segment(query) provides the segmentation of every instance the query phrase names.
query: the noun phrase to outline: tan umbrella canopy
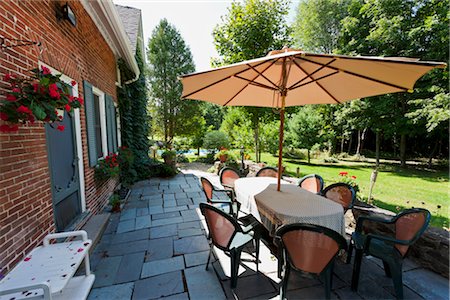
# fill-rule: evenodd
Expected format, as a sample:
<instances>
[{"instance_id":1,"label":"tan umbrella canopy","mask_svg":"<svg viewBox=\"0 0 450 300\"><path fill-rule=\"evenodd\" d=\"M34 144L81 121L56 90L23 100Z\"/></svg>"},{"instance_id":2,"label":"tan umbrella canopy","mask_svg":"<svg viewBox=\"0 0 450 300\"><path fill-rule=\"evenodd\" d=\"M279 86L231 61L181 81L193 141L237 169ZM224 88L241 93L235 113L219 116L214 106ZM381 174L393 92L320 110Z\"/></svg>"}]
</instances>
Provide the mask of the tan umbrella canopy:
<instances>
[{"instance_id":1,"label":"tan umbrella canopy","mask_svg":"<svg viewBox=\"0 0 450 300\"><path fill-rule=\"evenodd\" d=\"M350 56L307 53L303 51L287 49L270 52L266 57L250 60L202 72L194 73L181 76L183 87L182 98L200 100L209 102L224 106L250 106L280 108L280 131L278 173L278 192L280 188L282 151L284 128L284 107L312 104L331 104L342 103L355 99L384 94L411 91L416 81L431 69L438 67L444 68L446 63L421 61L411 58L394 58Z\"/></svg>"}]
</instances>

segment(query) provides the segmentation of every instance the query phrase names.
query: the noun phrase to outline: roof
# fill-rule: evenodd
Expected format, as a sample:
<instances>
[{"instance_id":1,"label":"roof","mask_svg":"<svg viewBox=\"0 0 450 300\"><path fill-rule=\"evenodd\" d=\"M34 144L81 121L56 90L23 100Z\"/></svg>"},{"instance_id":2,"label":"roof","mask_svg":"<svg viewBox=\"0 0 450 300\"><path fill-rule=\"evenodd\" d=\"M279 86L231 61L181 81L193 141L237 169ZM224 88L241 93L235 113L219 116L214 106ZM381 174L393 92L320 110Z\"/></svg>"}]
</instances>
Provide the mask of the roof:
<instances>
[{"instance_id":1,"label":"roof","mask_svg":"<svg viewBox=\"0 0 450 300\"><path fill-rule=\"evenodd\" d=\"M139 36L141 16L141 10L132 7L117 5L115 5L120 18L123 24L126 33L130 41L131 46L133 53L137 53L136 52L137 41Z\"/></svg>"}]
</instances>

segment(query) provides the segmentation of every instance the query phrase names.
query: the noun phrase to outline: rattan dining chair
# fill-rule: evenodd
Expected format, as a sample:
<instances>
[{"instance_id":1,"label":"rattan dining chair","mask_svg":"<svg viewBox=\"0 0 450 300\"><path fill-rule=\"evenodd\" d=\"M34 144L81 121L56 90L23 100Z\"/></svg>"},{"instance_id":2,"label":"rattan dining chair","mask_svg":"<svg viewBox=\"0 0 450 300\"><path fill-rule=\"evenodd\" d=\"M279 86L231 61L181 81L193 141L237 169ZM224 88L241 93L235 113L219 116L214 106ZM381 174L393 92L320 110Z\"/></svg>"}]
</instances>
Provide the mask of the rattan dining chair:
<instances>
[{"instance_id":1,"label":"rattan dining chair","mask_svg":"<svg viewBox=\"0 0 450 300\"><path fill-rule=\"evenodd\" d=\"M241 253L244 247L253 241L255 249L255 256L256 270L258 273L259 257L259 236L255 230L255 226L259 225L253 223L243 228L234 217L211 205L204 203L200 203L200 209L205 218L209 232L210 244L210 251L206 266L206 271L208 268L211 255L214 246L223 251L231 258L231 288L235 289L237 285L238 273L241 257Z\"/></svg>"},{"instance_id":2,"label":"rattan dining chair","mask_svg":"<svg viewBox=\"0 0 450 300\"><path fill-rule=\"evenodd\" d=\"M227 190L216 189L210 181L206 177L201 177L200 180L202 189L206 198L206 202L218 208L226 213L236 216L238 215L240 204L239 202L235 201L233 191ZM228 197L228 199L214 199L214 193L225 193Z\"/></svg>"},{"instance_id":3,"label":"rattan dining chair","mask_svg":"<svg viewBox=\"0 0 450 300\"><path fill-rule=\"evenodd\" d=\"M325 285L325 291L326 299L330 299L332 282L333 268L335 259L340 250L348 248L345 238L335 231L322 226L309 224L294 223L280 227L276 232L276 239L280 246L282 251L283 266L284 272L281 285L280 294L280 299L286 299L287 287L291 270L292 269L309 273L322 277Z\"/></svg>"},{"instance_id":4,"label":"rattan dining chair","mask_svg":"<svg viewBox=\"0 0 450 300\"><path fill-rule=\"evenodd\" d=\"M349 209L351 209L356 198L356 193L352 186L345 183L339 182L341 183L335 183L328 186L323 190L322 195L327 198L333 201L342 205L344 209L344 213Z\"/></svg>"},{"instance_id":5,"label":"rattan dining chair","mask_svg":"<svg viewBox=\"0 0 450 300\"><path fill-rule=\"evenodd\" d=\"M353 270L351 290L357 291L363 254L374 256L382 260L386 276L392 277L397 298L403 299L402 263L411 245L416 242L426 229L430 221L431 215L428 210L419 208L408 209L401 212L389 220L379 218L362 216L358 218L355 231L352 235L349 247L347 259L347 263L350 263L352 253L354 247L356 249ZM392 224L395 231L393 236L381 235L371 233L367 234L364 233L364 222L371 222L388 224Z\"/></svg>"},{"instance_id":6,"label":"rattan dining chair","mask_svg":"<svg viewBox=\"0 0 450 300\"><path fill-rule=\"evenodd\" d=\"M278 171L276 168L267 166L262 168L257 172L255 176L258 177L272 177L277 178L278 176Z\"/></svg>"},{"instance_id":7,"label":"rattan dining chair","mask_svg":"<svg viewBox=\"0 0 450 300\"><path fill-rule=\"evenodd\" d=\"M223 187L228 190L234 190L234 182L238 179L240 178L239 172L236 170L230 167L226 167L222 168L219 174L219 176L220 182Z\"/></svg>"},{"instance_id":8,"label":"rattan dining chair","mask_svg":"<svg viewBox=\"0 0 450 300\"><path fill-rule=\"evenodd\" d=\"M312 174L304 176L300 179L299 183L299 187L300 187L309 191L313 193L320 194L321 194L322 190L323 190L324 182L322 177L316 174Z\"/></svg>"}]
</instances>

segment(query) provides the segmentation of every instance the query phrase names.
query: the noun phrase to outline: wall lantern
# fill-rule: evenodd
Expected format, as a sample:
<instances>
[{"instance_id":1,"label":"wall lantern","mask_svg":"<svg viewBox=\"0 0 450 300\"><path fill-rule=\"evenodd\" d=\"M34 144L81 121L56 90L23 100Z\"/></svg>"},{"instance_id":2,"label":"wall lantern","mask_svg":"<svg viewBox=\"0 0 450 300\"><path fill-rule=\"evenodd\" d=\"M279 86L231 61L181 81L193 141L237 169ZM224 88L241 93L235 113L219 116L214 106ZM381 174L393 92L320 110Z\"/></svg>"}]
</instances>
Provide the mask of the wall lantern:
<instances>
[{"instance_id":1,"label":"wall lantern","mask_svg":"<svg viewBox=\"0 0 450 300\"><path fill-rule=\"evenodd\" d=\"M66 4L62 6L60 11L58 12L57 13L57 17L60 21L62 19L66 19L74 26L76 26L77 20L75 15L73 11L67 2Z\"/></svg>"}]
</instances>

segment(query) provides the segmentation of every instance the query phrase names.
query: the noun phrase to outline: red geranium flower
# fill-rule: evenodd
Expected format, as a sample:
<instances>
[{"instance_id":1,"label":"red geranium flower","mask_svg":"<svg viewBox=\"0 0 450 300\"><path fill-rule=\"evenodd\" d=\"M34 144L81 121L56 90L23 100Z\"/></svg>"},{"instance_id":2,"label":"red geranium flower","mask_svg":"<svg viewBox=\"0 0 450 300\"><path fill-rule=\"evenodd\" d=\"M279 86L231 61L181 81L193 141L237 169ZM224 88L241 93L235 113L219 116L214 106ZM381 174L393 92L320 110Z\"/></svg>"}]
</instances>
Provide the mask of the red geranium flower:
<instances>
[{"instance_id":1,"label":"red geranium flower","mask_svg":"<svg viewBox=\"0 0 450 300\"><path fill-rule=\"evenodd\" d=\"M54 82L52 85L51 83L48 87L49 91L58 91L58 87Z\"/></svg>"},{"instance_id":2,"label":"red geranium flower","mask_svg":"<svg viewBox=\"0 0 450 300\"><path fill-rule=\"evenodd\" d=\"M0 119L6 121L7 121L9 117L8 116L6 113L2 112L0 112Z\"/></svg>"},{"instance_id":3,"label":"red geranium flower","mask_svg":"<svg viewBox=\"0 0 450 300\"><path fill-rule=\"evenodd\" d=\"M27 107L22 105L17 108L17 112L21 113L32 114L32 111Z\"/></svg>"},{"instance_id":4,"label":"red geranium flower","mask_svg":"<svg viewBox=\"0 0 450 300\"><path fill-rule=\"evenodd\" d=\"M45 75L51 74L51 73L50 69L44 66L41 66L41 68L43 72L44 76Z\"/></svg>"},{"instance_id":5,"label":"red geranium flower","mask_svg":"<svg viewBox=\"0 0 450 300\"><path fill-rule=\"evenodd\" d=\"M71 83L72 86L75 86L77 84L76 81L72 80Z\"/></svg>"},{"instance_id":6,"label":"red geranium flower","mask_svg":"<svg viewBox=\"0 0 450 300\"><path fill-rule=\"evenodd\" d=\"M12 132L18 131L18 125L1 125L0 128L0 132L5 132L3 133Z\"/></svg>"},{"instance_id":7,"label":"red geranium flower","mask_svg":"<svg viewBox=\"0 0 450 300\"><path fill-rule=\"evenodd\" d=\"M54 98L59 100L60 99L60 95L57 91L53 90L49 90L49 93L50 97Z\"/></svg>"},{"instance_id":8,"label":"red geranium flower","mask_svg":"<svg viewBox=\"0 0 450 300\"><path fill-rule=\"evenodd\" d=\"M356 178L356 176L351 176L351 179L355 180Z\"/></svg>"},{"instance_id":9,"label":"red geranium flower","mask_svg":"<svg viewBox=\"0 0 450 300\"><path fill-rule=\"evenodd\" d=\"M4 75L3 79L4 81L9 82L11 79L12 78L11 74L8 74L8 73Z\"/></svg>"},{"instance_id":10,"label":"red geranium flower","mask_svg":"<svg viewBox=\"0 0 450 300\"><path fill-rule=\"evenodd\" d=\"M13 95L9 94L6 96L6 100L12 102L18 101L17 100L17 98Z\"/></svg>"},{"instance_id":11,"label":"red geranium flower","mask_svg":"<svg viewBox=\"0 0 450 300\"><path fill-rule=\"evenodd\" d=\"M69 103L74 101L75 97L70 95L68 99Z\"/></svg>"},{"instance_id":12,"label":"red geranium flower","mask_svg":"<svg viewBox=\"0 0 450 300\"><path fill-rule=\"evenodd\" d=\"M71 106L68 104L65 105L65 110L68 112L72 111L71 110Z\"/></svg>"},{"instance_id":13,"label":"red geranium flower","mask_svg":"<svg viewBox=\"0 0 450 300\"><path fill-rule=\"evenodd\" d=\"M344 172L340 172L339 175L340 176L347 176L348 174L348 172L342 171Z\"/></svg>"},{"instance_id":14,"label":"red geranium flower","mask_svg":"<svg viewBox=\"0 0 450 300\"><path fill-rule=\"evenodd\" d=\"M21 92L20 88L15 87L15 88L12 89L12 92L19 93Z\"/></svg>"},{"instance_id":15,"label":"red geranium flower","mask_svg":"<svg viewBox=\"0 0 450 300\"><path fill-rule=\"evenodd\" d=\"M35 84L32 84L34 92L37 93L39 89L39 84L37 83L33 83Z\"/></svg>"},{"instance_id":16,"label":"red geranium flower","mask_svg":"<svg viewBox=\"0 0 450 300\"><path fill-rule=\"evenodd\" d=\"M82 106L84 103L84 102L83 98L79 97L78 96L78 101Z\"/></svg>"},{"instance_id":17,"label":"red geranium flower","mask_svg":"<svg viewBox=\"0 0 450 300\"><path fill-rule=\"evenodd\" d=\"M65 128L64 125L58 125L57 128L57 130L62 131L64 131Z\"/></svg>"}]
</instances>

